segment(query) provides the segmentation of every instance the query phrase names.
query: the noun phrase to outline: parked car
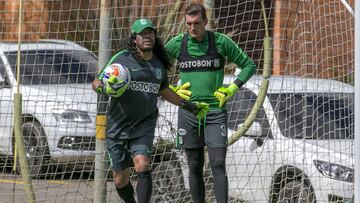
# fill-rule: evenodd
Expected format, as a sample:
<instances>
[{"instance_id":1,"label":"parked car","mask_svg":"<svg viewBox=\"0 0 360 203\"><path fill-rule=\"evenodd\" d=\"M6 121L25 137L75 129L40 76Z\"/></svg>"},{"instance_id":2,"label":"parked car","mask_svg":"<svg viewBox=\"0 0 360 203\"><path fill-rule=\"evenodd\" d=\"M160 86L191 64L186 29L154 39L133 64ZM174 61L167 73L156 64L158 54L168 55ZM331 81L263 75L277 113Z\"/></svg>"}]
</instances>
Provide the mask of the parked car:
<instances>
[{"instance_id":1,"label":"parked car","mask_svg":"<svg viewBox=\"0 0 360 203\"><path fill-rule=\"evenodd\" d=\"M91 89L91 84L97 72L97 57L89 50L73 42L62 40L42 40L34 43L23 43L20 47L20 72L18 81L16 68L18 45L14 43L0 43L0 153L8 159L13 157L15 149L14 132L14 95L17 91L19 84L22 95L22 133L24 137L26 155L30 166L30 176L40 175L48 170L50 163L67 166L74 165L81 167L93 165L95 144L95 121L97 96Z\"/></svg>"},{"instance_id":2,"label":"parked car","mask_svg":"<svg viewBox=\"0 0 360 203\"><path fill-rule=\"evenodd\" d=\"M337 81L325 79L315 79L287 76L273 76L270 80L267 96L252 125L245 135L228 147L226 163L229 186L229 194L232 199L249 202L346 202L351 200L354 190L354 87L350 85ZM241 88L227 104L228 113L228 128L229 136L240 127L251 110L255 102L260 89L262 78L255 76ZM177 168L176 181L181 175L182 189L177 188L171 189L172 185L163 181L166 190L188 191L188 171L186 163L186 158L180 149L175 157L173 168ZM160 114L166 115L173 128L177 129L177 108L164 100L160 109ZM207 181L211 181L211 175L208 165L205 169ZM228 84L235 79L234 76L226 76L224 84ZM154 188L159 194L162 188ZM176 167L180 163L181 167ZM159 134L160 137L165 135Z\"/></svg>"}]
</instances>

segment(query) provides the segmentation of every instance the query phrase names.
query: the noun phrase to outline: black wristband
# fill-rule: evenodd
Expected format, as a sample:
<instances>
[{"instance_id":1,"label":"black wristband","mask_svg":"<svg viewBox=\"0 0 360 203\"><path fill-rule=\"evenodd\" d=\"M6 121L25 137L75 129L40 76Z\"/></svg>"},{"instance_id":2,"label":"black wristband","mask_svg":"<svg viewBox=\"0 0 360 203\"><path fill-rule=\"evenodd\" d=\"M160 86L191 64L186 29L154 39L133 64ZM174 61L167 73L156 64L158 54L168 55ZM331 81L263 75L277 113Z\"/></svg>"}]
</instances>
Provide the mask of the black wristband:
<instances>
[{"instance_id":1,"label":"black wristband","mask_svg":"<svg viewBox=\"0 0 360 203\"><path fill-rule=\"evenodd\" d=\"M244 82L240 81L242 80L237 79L234 81L234 85L235 83L238 87L239 88L243 86L244 84Z\"/></svg>"},{"instance_id":2,"label":"black wristband","mask_svg":"<svg viewBox=\"0 0 360 203\"><path fill-rule=\"evenodd\" d=\"M190 112L195 115L199 112L197 111L199 111L197 106L192 102L186 100L182 100L180 104L180 108L184 109Z\"/></svg>"}]
</instances>

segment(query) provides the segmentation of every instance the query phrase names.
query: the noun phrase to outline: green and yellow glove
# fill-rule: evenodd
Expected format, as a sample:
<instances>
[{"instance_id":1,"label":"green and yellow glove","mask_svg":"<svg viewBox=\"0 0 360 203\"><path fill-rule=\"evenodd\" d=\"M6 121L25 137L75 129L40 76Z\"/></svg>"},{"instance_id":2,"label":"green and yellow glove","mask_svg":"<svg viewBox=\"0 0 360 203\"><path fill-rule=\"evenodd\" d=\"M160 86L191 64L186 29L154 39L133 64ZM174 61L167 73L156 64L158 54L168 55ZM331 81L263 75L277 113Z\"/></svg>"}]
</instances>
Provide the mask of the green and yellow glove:
<instances>
[{"instance_id":1,"label":"green and yellow glove","mask_svg":"<svg viewBox=\"0 0 360 203\"><path fill-rule=\"evenodd\" d=\"M106 94L104 93L105 91L105 86L103 85L99 85L96 90L97 93L100 94Z\"/></svg>"},{"instance_id":2,"label":"green and yellow glove","mask_svg":"<svg viewBox=\"0 0 360 203\"><path fill-rule=\"evenodd\" d=\"M195 102L196 105L198 109L198 112L194 115L198 118L196 119L201 119L205 117L209 110L209 104L204 102Z\"/></svg>"},{"instance_id":3,"label":"green and yellow glove","mask_svg":"<svg viewBox=\"0 0 360 203\"><path fill-rule=\"evenodd\" d=\"M214 95L219 101L219 107L222 108L228 99L233 96L233 95L239 88L236 84L232 83L227 87L221 87L216 91L215 91Z\"/></svg>"},{"instance_id":4,"label":"green and yellow glove","mask_svg":"<svg viewBox=\"0 0 360 203\"><path fill-rule=\"evenodd\" d=\"M192 92L188 90L190 86L190 82L186 82L186 83L182 85L176 86L169 85L169 88L176 93L181 97L186 100L189 100L192 93Z\"/></svg>"},{"instance_id":5,"label":"green and yellow glove","mask_svg":"<svg viewBox=\"0 0 360 203\"><path fill-rule=\"evenodd\" d=\"M125 82L116 78L116 76L111 76L108 80L106 84L102 87L102 92L107 95L113 97L119 97L124 94L128 86L129 85Z\"/></svg>"},{"instance_id":6,"label":"green and yellow glove","mask_svg":"<svg viewBox=\"0 0 360 203\"><path fill-rule=\"evenodd\" d=\"M183 100L180 105L180 108L184 109L190 112L196 116L198 118L196 119L201 119L205 117L205 116L209 110L209 104L208 104L204 102L192 102L185 100Z\"/></svg>"}]
</instances>

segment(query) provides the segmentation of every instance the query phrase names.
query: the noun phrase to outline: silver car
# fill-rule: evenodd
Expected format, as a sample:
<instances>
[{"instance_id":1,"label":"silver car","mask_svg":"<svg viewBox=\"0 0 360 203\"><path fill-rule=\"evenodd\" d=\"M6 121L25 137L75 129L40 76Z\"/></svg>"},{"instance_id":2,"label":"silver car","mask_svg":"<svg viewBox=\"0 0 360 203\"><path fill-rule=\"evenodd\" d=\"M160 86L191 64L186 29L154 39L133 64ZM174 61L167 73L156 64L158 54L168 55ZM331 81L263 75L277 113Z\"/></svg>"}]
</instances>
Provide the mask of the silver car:
<instances>
[{"instance_id":1,"label":"silver car","mask_svg":"<svg viewBox=\"0 0 360 203\"><path fill-rule=\"evenodd\" d=\"M20 47L20 81L16 77L16 69L18 45L14 43L0 43L0 154L8 159L12 158L15 152L14 137L14 95L17 91L19 84L22 95L22 133L24 137L26 154L30 167L30 176L36 176L48 171L50 164L62 163L63 166L75 165L82 166L93 163L95 144L95 121L97 96L91 89L91 83L96 75L97 69L97 59L95 55L85 48L73 42L61 40L43 40L35 43L23 43Z\"/></svg>"}]
</instances>

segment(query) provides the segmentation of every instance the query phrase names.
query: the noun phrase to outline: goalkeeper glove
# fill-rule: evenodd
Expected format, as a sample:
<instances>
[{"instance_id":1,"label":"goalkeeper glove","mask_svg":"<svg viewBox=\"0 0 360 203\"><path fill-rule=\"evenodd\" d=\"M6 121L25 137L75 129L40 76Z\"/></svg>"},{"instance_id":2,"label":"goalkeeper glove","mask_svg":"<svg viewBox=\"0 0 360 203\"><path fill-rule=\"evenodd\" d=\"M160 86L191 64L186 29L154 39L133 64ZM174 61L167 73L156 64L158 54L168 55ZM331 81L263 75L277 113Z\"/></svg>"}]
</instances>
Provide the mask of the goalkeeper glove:
<instances>
[{"instance_id":1,"label":"goalkeeper glove","mask_svg":"<svg viewBox=\"0 0 360 203\"><path fill-rule=\"evenodd\" d=\"M214 95L219 101L219 107L222 108L228 99L233 96L233 95L239 88L235 83L231 84L227 87L221 87L217 90L215 91Z\"/></svg>"},{"instance_id":2,"label":"goalkeeper glove","mask_svg":"<svg viewBox=\"0 0 360 203\"><path fill-rule=\"evenodd\" d=\"M190 96L191 96L192 92L188 90L190 86L190 84L191 83L187 82L186 83L182 85L176 86L175 87L171 85L169 85L169 88L176 93L181 97L186 100L189 100Z\"/></svg>"},{"instance_id":3,"label":"goalkeeper glove","mask_svg":"<svg viewBox=\"0 0 360 203\"><path fill-rule=\"evenodd\" d=\"M184 109L190 112L198 118L196 119L201 119L205 117L205 116L209 110L209 104L208 104L204 102L192 102L185 100L183 100L180 105L180 108Z\"/></svg>"},{"instance_id":4,"label":"goalkeeper glove","mask_svg":"<svg viewBox=\"0 0 360 203\"><path fill-rule=\"evenodd\" d=\"M128 86L128 84L122 80L119 80L115 77L117 76L111 76L106 83L102 88L103 93L104 93L112 97L119 97L124 94L124 93Z\"/></svg>"},{"instance_id":5,"label":"goalkeeper glove","mask_svg":"<svg viewBox=\"0 0 360 203\"><path fill-rule=\"evenodd\" d=\"M103 85L99 85L96 90L96 92L100 94L104 94L105 90L105 86Z\"/></svg>"}]
</instances>

